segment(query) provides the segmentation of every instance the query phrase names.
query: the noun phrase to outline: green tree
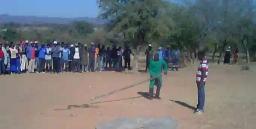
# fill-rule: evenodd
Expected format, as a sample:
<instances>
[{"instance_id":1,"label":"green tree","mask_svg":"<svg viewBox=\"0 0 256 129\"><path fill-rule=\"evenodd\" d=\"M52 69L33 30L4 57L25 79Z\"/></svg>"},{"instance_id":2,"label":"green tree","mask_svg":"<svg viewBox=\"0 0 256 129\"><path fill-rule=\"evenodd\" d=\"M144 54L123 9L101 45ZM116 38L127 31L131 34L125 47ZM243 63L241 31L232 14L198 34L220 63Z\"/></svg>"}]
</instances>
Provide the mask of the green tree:
<instances>
[{"instance_id":1,"label":"green tree","mask_svg":"<svg viewBox=\"0 0 256 129\"><path fill-rule=\"evenodd\" d=\"M172 18L168 16L169 10L169 3L165 1L159 0L99 0L99 4L102 11L101 16L102 17L109 20L110 24L108 30L113 33L119 37L122 37L122 42L126 41L130 41L135 47L139 45L143 45L149 42L158 42L167 37L173 27L173 23Z\"/></svg>"}]
</instances>

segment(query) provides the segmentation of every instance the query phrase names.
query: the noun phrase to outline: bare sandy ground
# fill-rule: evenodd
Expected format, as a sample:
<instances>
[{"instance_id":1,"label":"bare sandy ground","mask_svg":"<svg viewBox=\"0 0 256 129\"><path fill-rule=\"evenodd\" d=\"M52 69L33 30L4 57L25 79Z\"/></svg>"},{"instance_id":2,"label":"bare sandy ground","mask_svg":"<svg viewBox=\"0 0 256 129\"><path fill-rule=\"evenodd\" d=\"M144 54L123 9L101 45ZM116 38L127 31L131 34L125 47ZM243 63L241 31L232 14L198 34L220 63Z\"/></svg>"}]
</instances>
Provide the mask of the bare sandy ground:
<instances>
[{"instance_id":1,"label":"bare sandy ground","mask_svg":"<svg viewBox=\"0 0 256 129\"><path fill-rule=\"evenodd\" d=\"M227 66L210 64L209 78L206 87L206 110L204 114L199 116L194 114L192 109L196 104L197 92L194 78L196 69L195 66L188 67L177 72L169 72L168 76L164 77L164 86L162 90L162 100L149 100L141 96L138 92L144 92L148 91L148 82L135 87L100 100L102 101L113 101L111 102L100 103L89 108L73 108L69 110L59 110L67 108L68 105L79 105L84 104L93 97L109 91L139 82L148 78L147 74L143 73L119 73L113 72L91 73L65 73L57 75L51 74L29 74L5 76L0 76L0 129L94 129L97 124L115 119L121 117L157 117L170 116L177 120L179 129L256 129L256 72L250 71L241 71L239 66Z\"/></svg>"}]
</instances>

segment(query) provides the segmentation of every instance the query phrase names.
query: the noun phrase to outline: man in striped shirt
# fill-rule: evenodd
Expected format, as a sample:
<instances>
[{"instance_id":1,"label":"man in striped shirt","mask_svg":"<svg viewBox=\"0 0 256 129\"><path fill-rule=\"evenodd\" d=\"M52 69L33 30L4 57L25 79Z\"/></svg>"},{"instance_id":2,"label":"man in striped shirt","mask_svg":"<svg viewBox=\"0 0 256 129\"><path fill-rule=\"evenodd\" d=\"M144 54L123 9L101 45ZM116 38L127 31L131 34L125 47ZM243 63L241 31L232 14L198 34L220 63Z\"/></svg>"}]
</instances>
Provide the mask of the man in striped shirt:
<instances>
[{"instance_id":1,"label":"man in striped shirt","mask_svg":"<svg viewBox=\"0 0 256 129\"><path fill-rule=\"evenodd\" d=\"M196 80L198 91L198 102L197 107L195 113L199 114L203 113L204 109L205 99L205 85L208 74L208 60L206 59L205 52L199 52L198 55L198 59L200 60L200 64L198 68L198 70L196 76Z\"/></svg>"}]
</instances>

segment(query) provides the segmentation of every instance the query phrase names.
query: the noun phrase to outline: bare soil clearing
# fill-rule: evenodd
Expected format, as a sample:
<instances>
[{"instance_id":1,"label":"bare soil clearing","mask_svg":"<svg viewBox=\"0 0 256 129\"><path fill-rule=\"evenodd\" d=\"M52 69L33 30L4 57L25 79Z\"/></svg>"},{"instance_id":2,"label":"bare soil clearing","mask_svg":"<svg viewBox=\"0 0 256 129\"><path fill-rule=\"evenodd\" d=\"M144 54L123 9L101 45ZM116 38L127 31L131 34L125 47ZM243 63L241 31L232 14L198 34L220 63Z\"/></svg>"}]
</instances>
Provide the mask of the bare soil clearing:
<instances>
[{"instance_id":1,"label":"bare soil clearing","mask_svg":"<svg viewBox=\"0 0 256 129\"><path fill-rule=\"evenodd\" d=\"M136 117L171 117L177 120L179 129L252 129L256 128L256 71L241 71L239 66L220 65L210 64L209 77L206 86L206 112L200 116L193 114L193 109L196 104L196 99L197 91L195 83L195 76L196 66L188 67L177 72L169 72L168 76L164 77L164 86L162 89L161 100L149 100L137 93L140 92L148 92L148 83L145 83L131 89L121 92L100 100L101 101L107 100L107 102L94 105L89 108L80 107L69 110L55 110L58 109L65 109L69 105L80 105L84 104L93 97L109 91L139 82L148 79L147 73L122 73L112 72L90 73L63 73L58 75L50 74L26 74L20 75L0 76L0 129L94 129L97 124L119 118L127 117L131 118Z\"/></svg>"}]
</instances>

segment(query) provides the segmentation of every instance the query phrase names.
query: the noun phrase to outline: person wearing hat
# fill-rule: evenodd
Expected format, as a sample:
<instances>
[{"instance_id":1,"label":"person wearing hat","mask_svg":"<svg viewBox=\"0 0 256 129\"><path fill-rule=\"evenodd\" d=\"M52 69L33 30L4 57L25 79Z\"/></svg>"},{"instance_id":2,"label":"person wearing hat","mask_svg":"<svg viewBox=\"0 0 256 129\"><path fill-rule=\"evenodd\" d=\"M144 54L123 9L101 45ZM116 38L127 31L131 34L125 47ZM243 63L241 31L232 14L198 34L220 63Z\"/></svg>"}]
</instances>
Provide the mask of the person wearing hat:
<instances>
[{"instance_id":1,"label":"person wearing hat","mask_svg":"<svg viewBox=\"0 0 256 129\"><path fill-rule=\"evenodd\" d=\"M75 46L75 51L73 59L74 59L74 72L80 72L80 57L79 46L77 43Z\"/></svg>"},{"instance_id":2,"label":"person wearing hat","mask_svg":"<svg viewBox=\"0 0 256 129\"><path fill-rule=\"evenodd\" d=\"M53 72L55 73L59 73L61 69L59 68L61 68L60 65L61 65L60 62L61 56L60 58L61 53L61 49L57 42L58 41L54 41L54 45L52 49L52 53L53 63Z\"/></svg>"},{"instance_id":3,"label":"person wearing hat","mask_svg":"<svg viewBox=\"0 0 256 129\"><path fill-rule=\"evenodd\" d=\"M160 99L160 90L162 86L162 72L163 74L163 71L166 76L167 74L168 69L167 64L164 60L160 60L159 58L159 54L158 53L154 54L154 55L153 59L150 59L149 64L149 69L148 67L149 71L150 78L149 87L149 98L152 99L154 97L158 99ZM154 94L154 89L155 85L157 87L155 96L153 96Z\"/></svg>"},{"instance_id":4,"label":"person wearing hat","mask_svg":"<svg viewBox=\"0 0 256 129\"><path fill-rule=\"evenodd\" d=\"M147 72L148 70L150 59L152 59L153 55L152 46L153 45L149 44L147 49L146 50L145 54L146 56L146 67L145 71Z\"/></svg>"},{"instance_id":5,"label":"person wearing hat","mask_svg":"<svg viewBox=\"0 0 256 129\"><path fill-rule=\"evenodd\" d=\"M45 70L48 72L51 72L52 70L52 49L50 44L47 44L45 58L45 62L46 66Z\"/></svg>"}]
</instances>

